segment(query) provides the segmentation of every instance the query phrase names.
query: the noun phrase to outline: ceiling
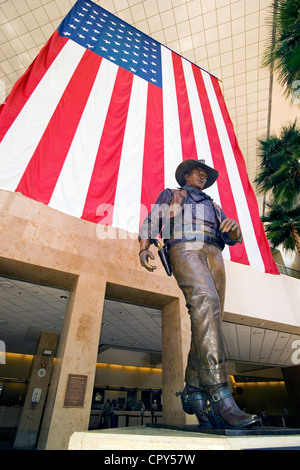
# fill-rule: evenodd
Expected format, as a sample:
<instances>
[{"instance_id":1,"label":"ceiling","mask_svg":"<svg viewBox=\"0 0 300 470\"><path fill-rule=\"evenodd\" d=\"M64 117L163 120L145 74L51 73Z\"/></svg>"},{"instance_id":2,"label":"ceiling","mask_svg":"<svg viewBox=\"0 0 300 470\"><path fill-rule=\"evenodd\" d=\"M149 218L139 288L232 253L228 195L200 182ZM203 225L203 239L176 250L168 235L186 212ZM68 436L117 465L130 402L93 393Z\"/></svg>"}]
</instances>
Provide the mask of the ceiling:
<instances>
[{"instance_id":1,"label":"ceiling","mask_svg":"<svg viewBox=\"0 0 300 470\"><path fill-rule=\"evenodd\" d=\"M60 333L62 328L69 295L68 291L56 288L4 277L0 277L0 340L6 344L6 351L23 354L34 354L39 337L42 331L55 332ZM99 341L99 353L108 349L118 349L155 354L157 364L157 354L161 354L161 311L158 309L105 299L101 333ZM293 341L300 340L300 336L288 333L256 327L223 322L223 332L228 360L270 367L276 366L283 367L292 365L291 356L294 351L292 347Z\"/></svg>"},{"instance_id":2,"label":"ceiling","mask_svg":"<svg viewBox=\"0 0 300 470\"><path fill-rule=\"evenodd\" d=\"M220 79L225 99L246 163L250 182L255 178L257 169L257 139L266 136L268 122L269 98L269 70L260 67L261 59L269 32L265 21L270 15L270 6L272 0L124 0L93 0L98 4L194 63L200 66ZM22 75L73 5L76 0L0 0L0 103L5 99L17 79Z\"/></svg>"}]
</instances>

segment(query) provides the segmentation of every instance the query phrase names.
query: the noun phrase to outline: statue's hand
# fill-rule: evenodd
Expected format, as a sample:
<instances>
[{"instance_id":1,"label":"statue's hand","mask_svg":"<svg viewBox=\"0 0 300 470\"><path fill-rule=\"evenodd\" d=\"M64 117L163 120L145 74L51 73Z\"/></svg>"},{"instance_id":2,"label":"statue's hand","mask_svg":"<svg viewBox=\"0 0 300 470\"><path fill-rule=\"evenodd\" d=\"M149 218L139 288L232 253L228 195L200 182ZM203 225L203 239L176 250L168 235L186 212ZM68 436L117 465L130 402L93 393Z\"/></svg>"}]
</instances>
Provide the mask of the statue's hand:
<instances>
[{"instance_id":1,"label":"statue's hand","mask_svg":"<svg viewBox=\"0 0 300 470\"><path fill-rule=\"evenodd\" d=\"M220 225L220 231L223 233L228 233L229 238L233 240L237 240L241 235L239 224L233 219L225 218Z\"/></svg>"},{"instance_id":2,"label":"statue's hand","mask_svg":"<svg viewBox=\"0 0 300 470\"><path fill-rule=\"evenodd\" d=\"M149 257L152 260L156 259L155 258L153 254L150 250L146 249L145 249L141 251L139 255L140 259L140 262L143 267L149 271L152 272L156 269L156 266L150 265L148 261Z\"/></svg>"}]
</instances>

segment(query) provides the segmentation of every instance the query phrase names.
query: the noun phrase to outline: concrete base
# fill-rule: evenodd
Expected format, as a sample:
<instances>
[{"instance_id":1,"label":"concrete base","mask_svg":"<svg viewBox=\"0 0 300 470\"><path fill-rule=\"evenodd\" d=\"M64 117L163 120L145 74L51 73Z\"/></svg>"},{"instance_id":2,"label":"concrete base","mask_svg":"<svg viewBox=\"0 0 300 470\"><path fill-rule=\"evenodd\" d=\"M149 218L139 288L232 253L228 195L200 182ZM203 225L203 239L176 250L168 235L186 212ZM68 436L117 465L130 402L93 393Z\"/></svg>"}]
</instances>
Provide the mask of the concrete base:
<instances>
[{"instance_id":1,"label":"concrete base","mask_svg":"<svg viewBox=\"0 0 300 470\"><path fill-rule=\"evenodd\" d=\"M293 435L300 435L300 429L293 428L275 427L263 427L259 426L250 428L240 429L216 429L200 427L199 425L188 425L180 426L160 424L155 424L147 423L146 427L161 429L170 429L179 431L190 432L195 432L204 434L217 435L221 435L233 437L252 436L270 436Z\"/></svg>"},{"instance_id":2,"label":"concrete base","mask_svg":"<svg viewBox=\"0 0 300 470\"><path fill-rule=\"evenodd\" d=\"M259 449L300 449L300 430L297 430L299 434L266 435L262 433L260 434L230 436L197 432L189 430L179 430L175 429L144 426L145 427L136 427L102 430L83 432L75 432L71 437L69 441L68 450L158 450L172 450L176 451L197 450L236 450Z\"/></svg>"}]
</instances>

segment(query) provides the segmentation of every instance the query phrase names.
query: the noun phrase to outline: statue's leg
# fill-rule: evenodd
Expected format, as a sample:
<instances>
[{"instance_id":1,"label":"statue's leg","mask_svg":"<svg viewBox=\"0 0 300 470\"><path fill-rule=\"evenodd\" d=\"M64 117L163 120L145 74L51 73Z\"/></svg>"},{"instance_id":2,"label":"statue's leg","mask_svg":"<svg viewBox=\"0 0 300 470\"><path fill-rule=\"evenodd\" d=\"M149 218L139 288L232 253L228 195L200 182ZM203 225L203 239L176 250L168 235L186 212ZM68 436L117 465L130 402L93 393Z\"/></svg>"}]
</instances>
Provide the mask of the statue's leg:
<instances>
[{"instance_id":1,"label":"statue's leg","mask_svg":"<svg viewBox=\"0 0 300 470\"><path fill-rule=\"evenodd\" d=\"M171 261L173 274L184 294L191 321L191 343L185 377L186 386L182 395L183 405L186 412L193 411L197 415L199 423L204 421L203 416L205 411L212 426L216 428L235 428L244 427L255 424L257 416L243 413L237 406L228 387L228 376L225 351L222 330L222 315L224 306L225 280L224 268L221 251L211 245L203 245L199 248L197 243L188 242L175 244L171 250ZM207 406L204 408L205 396Z\"/></svg>"}]
</instances>

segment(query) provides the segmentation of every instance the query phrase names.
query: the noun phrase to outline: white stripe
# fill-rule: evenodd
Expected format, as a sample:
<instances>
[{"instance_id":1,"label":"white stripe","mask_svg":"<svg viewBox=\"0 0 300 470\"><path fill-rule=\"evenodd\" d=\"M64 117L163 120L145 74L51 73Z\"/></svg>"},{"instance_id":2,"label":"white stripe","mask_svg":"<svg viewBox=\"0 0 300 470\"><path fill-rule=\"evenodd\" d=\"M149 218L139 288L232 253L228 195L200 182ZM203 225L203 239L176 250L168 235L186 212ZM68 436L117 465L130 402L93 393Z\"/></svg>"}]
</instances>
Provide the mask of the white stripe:
<instances>
[{"instance_id":1,"label":"white stripe","mask_svg":"<svg viewBox=\"0 0 300 470\"><path fill-rule=\"evenodd\" d=\"M38 85L12 125L7 132L0 145L0 185L4 188L11 190L15 190L43 134L67 85L71 78L86 49L72 41L68 41Z\"/></svg>"},{"instance_id":2,"label":"white stripe","mask_svg":"<svg viewBox=\"0 0 300 470\"><path fill-rule=\"evenodd\" d=\"M222 149L227 170L234 199L247 253L250 265L264 272L265 272L265 268L257 242L247 202L239 174L235 158L228 134L219 105L213 86L210 75L202 71L202 74L210 102L216 125Z\"/></svg>"},{"instance_id":3,"label":"white stripe","mask_svg":"<svg viewBox=\"0 0 300 470\"><path fill-rule=\"evenodd\" d=\"M73 140L49 204L52 207L61 211L77 217L81 217L84 207L95 162L103 130L118 69L116 65L103 58L92 89Z\"/></svg>"},{"instance_id":4,"label":"white stripe","mask_svg":"<svg viewBox=\"0 0 300 470\"><path fill-rule=\"evenodd\" d=\"M179 118L175 83L174 72L172 57L172 52L162 45L161 49L162 59L163 96L164 133L164 149L165 187L172 188L178 187L175 177L175 171L177 167L182 161L183 158L182 153L181 138Z\"/></svg>"},{"instance_id":5,"label":"white stripe","mask_svg":"<svg viewBox=\"0 0 300 470\"><path fill-rule=\"evenodd\" d=\"M139 229L139 221L141 192L145 131L147 106L148 82L138 76L134 75L126 126L122 150L116 191L112 226L121 228L133 233L138 233Z\"/></svg>"},{"instance_id":6,"label":"white stripe","mask_svg":"<svg viewBox=\"0 0 300 470\"><path fill-rule=\"evenodd\" d=\"M205 121L200 100L191 64L190 62L182 58L183 67L189 102L195 139L198 157L198 159L204 159L206 164L213 167L213 161L206 128ZM216 203L220 205L220 198L217 183L204 191L211 196ZM229 246L225 245L223 252L223 257L230 260L230 253Z\"/></svg>"}]
</instances>

